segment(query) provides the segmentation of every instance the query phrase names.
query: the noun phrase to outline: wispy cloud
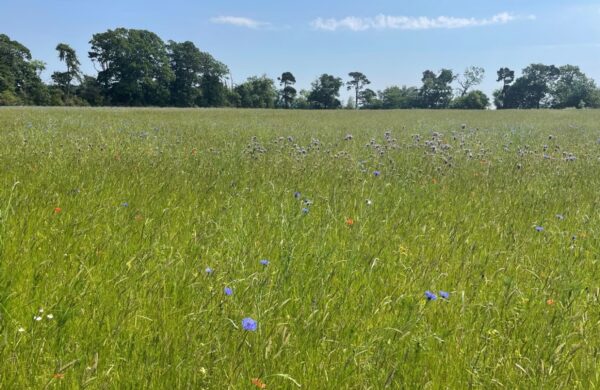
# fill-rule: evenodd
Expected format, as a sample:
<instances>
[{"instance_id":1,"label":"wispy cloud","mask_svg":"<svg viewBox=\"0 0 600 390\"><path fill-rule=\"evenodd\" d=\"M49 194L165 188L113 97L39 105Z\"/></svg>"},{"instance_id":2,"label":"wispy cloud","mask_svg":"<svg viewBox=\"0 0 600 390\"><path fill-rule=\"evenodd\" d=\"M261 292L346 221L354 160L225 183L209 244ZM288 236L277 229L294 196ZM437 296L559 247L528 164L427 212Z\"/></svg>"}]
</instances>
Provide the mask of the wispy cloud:
<instances>
[{"instance_id":1,"label":"wispy cloud","mask_svg":"<svg viewBox=\"0 0 600 390\"><path fill-rule=\"evenodd\" d=\"M264 22L258 21L250 18L233 16L217 16L219 17L214 17L209 20L213 23L220 24L227 24L236 26L241 27L256 29L263 27L267 27L271 24Z\"/></svg>"},{"instance_id":2,"label":"wispy cloud","mask_svg":"<svg viewBox=\"0 0 600 390\"><path fill-rule=\"evenodd\" d=\"M467 18L440 16L434 18L428 17L393 16L380 14L372 18L348 17L341 19L330 18L326 19L322 18L318 18L311 22L311 26L316 30L334 31L339 30L364 31L373 29L378 30L390 29L397 30L418 30L441 29L453 29L505 24L520 19L535 20L535 15L525 16L516 16L507 12L503 12L492 16L488 18Z\"/></svg>"}]
</instances>

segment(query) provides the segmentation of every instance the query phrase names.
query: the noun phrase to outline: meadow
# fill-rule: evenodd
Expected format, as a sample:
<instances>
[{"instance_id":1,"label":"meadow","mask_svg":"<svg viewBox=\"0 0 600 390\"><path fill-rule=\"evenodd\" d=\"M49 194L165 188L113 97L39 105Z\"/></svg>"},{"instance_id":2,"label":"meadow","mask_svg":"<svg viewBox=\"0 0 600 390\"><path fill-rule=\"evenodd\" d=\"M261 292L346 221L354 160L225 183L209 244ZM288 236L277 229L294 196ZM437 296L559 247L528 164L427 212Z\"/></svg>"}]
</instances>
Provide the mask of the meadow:
<instances>
[{"instance_id":1,"label":"meadow","mask_svg":"<svg viewBox=\"0 0 600 390\"><path fill-rule=\"evenodd\" d=\"M344 111L4 108L0 114L0 389L38 388L331 389L600 388L600 111Z\"/></svg>"}]
</instances>

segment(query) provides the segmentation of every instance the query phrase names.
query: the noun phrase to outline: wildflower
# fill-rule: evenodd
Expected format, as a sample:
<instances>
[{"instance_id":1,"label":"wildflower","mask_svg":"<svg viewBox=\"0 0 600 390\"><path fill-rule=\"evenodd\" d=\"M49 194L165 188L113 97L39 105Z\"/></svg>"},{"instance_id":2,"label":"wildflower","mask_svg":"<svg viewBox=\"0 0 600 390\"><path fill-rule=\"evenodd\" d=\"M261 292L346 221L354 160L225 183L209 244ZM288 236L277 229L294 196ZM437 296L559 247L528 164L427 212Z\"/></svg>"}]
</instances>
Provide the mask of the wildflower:
<instances>
[{"instance_id":1,"label":"wildflower","mask_svg":"<svg viewBox=\"0 0 600 390\"><path fill-rule=\"evenodd\" d=\"M313 204L313 202L312 201L308 199L304 199L304 205L309 206Z\"/></svg>"},{"instance_id":2,"label":"wildflower","mask_svg":"<svg viewBox=\"0 0 600 390\"><path fill-rule=\"evenodd\" d=\"M123 207L128 207L129 205L129 203L128 202L124 202L120 205Z\"/></svg>"},{"instance_id":3,"label":"wildflower","mask_svg":"<svg viewBox=\"0 0 600 390\"><path fill-rule=\"evenodd\" d=\"M449 299L449 293L445 291L439 291L439 296L443 298L444 299Z\"/></svg>"},{"instance_id":4,"label":"wildflower","mask_svg":"<svg viewBox=\"0 0 600 390\"><path fill-rule=\"evenodd\" d=\"M265 266L269 265L270 261L269 263L269 260L265 259L261 259L260 262L261 265Z\"/></svg>"},{"instance_id":5,"label":"wildflower","mask_svg":"<svg viewBox=\"0 0 600 390\"><path fill-rule=\"evenodd\" d=\"M371 206L372 205L372 201L369 199L367 199L366 202L367 206Z\"/></svg>"},{"instance_id":6,"label":"wildflower","mask_svg":"<svg viewBox=\"0 0 600 390\"><path fill-rule=\"evenodd\" d=\"M425 296L428 301L432 301L437 299L437 296L433 293L431 291L427 290L425 293Z\"/></svg>"},{"instance_id":7,"label":"wildflower","mask_svg":"<svg viewBox=\"0 0 600 390\"><path fill-rule=\"evenodd\" d=\"M209 275L213 273L213 269L211 267L207 267L205 270L206 274Z\"/></svg>"},{"instance_id":8,"label":"wildflower","mask_svg":"<svg viewBox=\"0 0 600 390\"><path fill-rule=\"evenodd\" d=\"M249 317L247 317L242 320L242 326L244 330L249 331L256 331L257 327L257 322L253 319Z\"/></svg>"},{"instance_id":9,"label":"wildflower","mask_svg":"<svg viewBox=\"0 0 600 390\"><path fill-rule=\"evenodd\" d=\"M351 218L347 218L345 222L347 226L352 226L354 224L354 220Z\"/></svg>"},{"instance_id":10,"label":"wildflower","mask_svg":"<svg viewBox=\"0 0 600 390\"><path fill-rule=\"evenodd\" d=\"M54 214L58 214L62 212L62 208L58 207L55 207L57 208L54 208Z\"/></svg>"},{"instance_id":11,"label":"wildflower","mask_svg":"<svg viewBox=\"0 0 600 390\"><path fill-rule=\"evenodd\" d=\"M381 176L379 175L381 174L379 170L375 170L373 173L375 177Z\"/></svg>"},{"instance_id":12,"label":"wildflower","mask_svg":"<svg viewBox=\"0 0 600 390\"><path fill-rule=\"evenodd\" d=\"M25 332L25 328L21 327L19 327L18 330L19 333L21 333Z\"/></svg>"},{"instance_id":13,"label":"wildflower","mask_svg":"<svg viewBox=\"0 0 600 390\"><path fill-rule=\"evenodd\" d=\"M301 193L297 191L295 192L294 193L294 197L295 199L299 199L301 197Z\"/></svg>"},{"instance_id":14,"label":"wildflower","mask_svg":"<svg viewBox=\"0 0 600 390\"><path fill-rule=\"evenodd\" d=\"M554 300L550 298L551 299L549 299L546 301L547 305L554 305L555 303L555 301Z\"/></svg>"},{"instance_id":15,"label":"wildflower","mask_svg":"<svg viewBox=\"0 0 600 390\"><path fill-rule=\"evenodd\" d=\"M42 317L40 316L34 316L33 320L34 319L36 321L41 321L42 319Z\"/></svg>"},{"instance_id":16,"label":"wildflower","mask_svg":"<svg viewBox=\"0 0 600 390\"><path fill-rule=\"evenodd\" d=\"M251 381L252 384L261 389L266 389L266 384L263 382L262 382L260 378L253 378Z\"/></svg>"},{"instance_id":17,"label":"wildflower","mask_svg":"<svg viewBox=\"0 0 600 390\"><path fill-rule=\"evenodd\" d=\"M561 214L556 214L556 218L560 220L564 220L564 216Z\"/></svg>"},{"instance_id":18,"label":"wildflower","mask_svg":"<svg viewBox=\"0 0 600 390\"><path fill-rule=\"evenodd\" d=\"M55 379L63 379L64 377L64 373L56 373L51 376Z\"/></svg>"},{"instance_id":19,"label":"wildflower","mask_svg":"<svg viewBox=\"0 0 600 390\"><path fill-rule=\"evenodd\" d=\"M224 290L225 295L230 296L233 294L233 290L229 287L225 287Z\"/></svg>"},{"instance_id":20,"label":"wildflower","mask_svg":"<svg viewBox=\"0 0 600 390\"><path fill-rule=\"evenodd\" d=\"M303 214L307 214L309 213L309 209L305 207L306 208L302 208L302 212Z\"/></svg>"},{"instance_id":21,"label":"wildflower","mask_svg":"<svg viewBox=\"0 0 600 390\"><path fill-rule=\"evenodd\" d=\"M53 314L49 314L45 317L47 317L47 319L52 320L54 318Z\"/></svg>"},{"instance_id":22,"label":"wildflower","mask_svg":"<svg viewBox=\"0 0 600 390\"><path fill-rule=\"evenodd\" d=\"M540 232L544 231L544 228L541 226L535 226L535 230L538 232Z\"/></svg>"}]
</instances>

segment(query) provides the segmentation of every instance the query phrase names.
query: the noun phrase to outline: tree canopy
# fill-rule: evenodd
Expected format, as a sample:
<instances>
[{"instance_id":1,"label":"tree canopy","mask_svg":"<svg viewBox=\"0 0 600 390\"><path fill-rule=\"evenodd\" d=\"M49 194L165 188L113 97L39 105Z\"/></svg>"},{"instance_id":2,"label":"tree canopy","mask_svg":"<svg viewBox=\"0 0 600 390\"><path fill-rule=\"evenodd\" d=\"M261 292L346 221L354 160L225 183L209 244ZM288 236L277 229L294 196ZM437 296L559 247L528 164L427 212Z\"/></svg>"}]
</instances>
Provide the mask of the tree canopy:
<instances>
[{"instance_id":1,"label":"tree canopy","mask_svg":"<svg viewBox=\"0 0 600 390\"><path fill-rule=\"evenodd\" d=\"M453 108L462 109L485 109L490 107L490 99L483 91L475 89L483 80L486 70L477 66L469 66L461 74L449 69L425 70L422 74L420 86L389 86L379 90L368 88L371 82L363 72L355 71L348 73L349 79L344 83L340 77L325 73L316 78L308 89L296 90L296 78L291 71L285 71L275 80L265 75L248 77L243 83L235 85L228 67L190 41L178 42L171 40L166 42L150 30L117 28L92 35L88 56L97 71L97 75L82 74L80 58L68 43L58 43L56 49L59 59L66 68L53 71L50 76L52 83L46 84L40 79L47 66L45 62L33 58L28 48L4 34L0 34L0 105L82 105L212 107L329 109L341 109L340 90L344 85L353 95L346 107L366 109L410 109L414 108L437 109ZM577 66L568 64L560 66L535 63L524 68L519 76L509 67L501 67L496 73L500 87L492 93L496 109L583 108L600 108L600 90L593 79L588 76Z\"/></svg>"}]
</instances>

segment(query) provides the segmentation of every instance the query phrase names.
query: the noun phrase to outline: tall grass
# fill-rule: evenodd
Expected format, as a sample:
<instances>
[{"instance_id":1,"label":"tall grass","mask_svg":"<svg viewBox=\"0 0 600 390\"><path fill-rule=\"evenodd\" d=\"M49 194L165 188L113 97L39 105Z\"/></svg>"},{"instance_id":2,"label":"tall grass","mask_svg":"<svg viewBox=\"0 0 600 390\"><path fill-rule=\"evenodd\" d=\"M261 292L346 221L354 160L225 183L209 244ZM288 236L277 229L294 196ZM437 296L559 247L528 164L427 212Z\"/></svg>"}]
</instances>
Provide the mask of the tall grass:
<instances>
[{"instance_id":1,"label":"tall grass","mask_svg":"<svg viewBox=\"0 0 600 390\"><path fill-rule=\"evenodd\" d=\"M418 388L592 388L600 386L600 143L600 111L477 112L417 111L383 112L324 112L215 110L51 109L0 109L0 388L256 388L253 377L273 389ZM246 316L258 321L257 331L244 331L241 322ZM437 300L425 300L426 289L438 295ZM449 291L449 299L440 298L439 291Z\"/></svg>"}]
</instances>

